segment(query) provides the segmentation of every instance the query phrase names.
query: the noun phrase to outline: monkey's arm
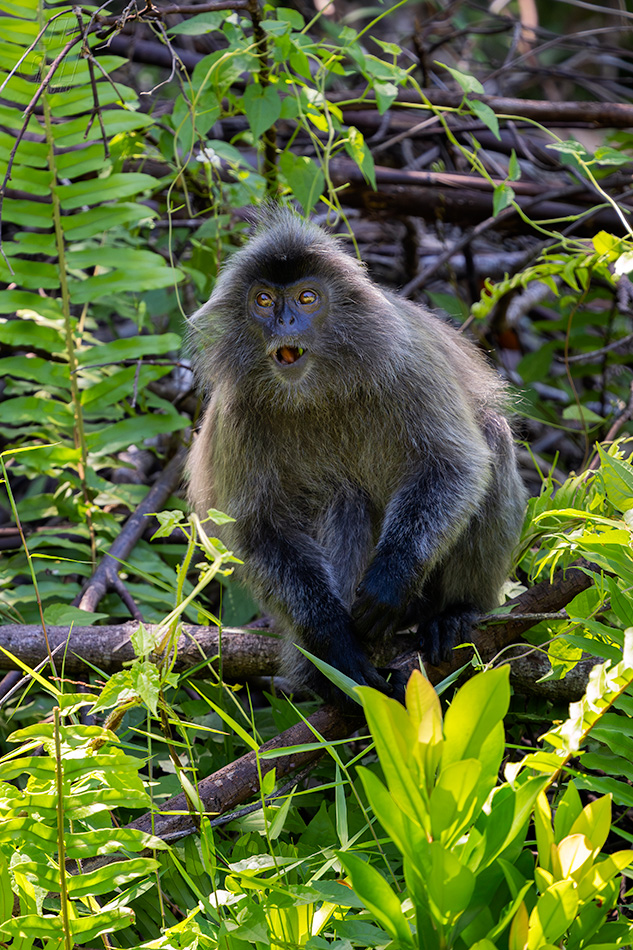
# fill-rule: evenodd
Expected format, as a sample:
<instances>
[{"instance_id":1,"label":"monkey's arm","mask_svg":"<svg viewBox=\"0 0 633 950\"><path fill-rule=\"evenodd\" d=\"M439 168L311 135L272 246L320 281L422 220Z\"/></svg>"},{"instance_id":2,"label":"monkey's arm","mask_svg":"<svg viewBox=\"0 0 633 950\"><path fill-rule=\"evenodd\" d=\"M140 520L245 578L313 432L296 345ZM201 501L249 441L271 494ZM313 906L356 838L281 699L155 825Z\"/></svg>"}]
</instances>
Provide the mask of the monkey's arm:
<instances>
[{"instance_id":1,"label":"monkey's arm","mask_svg":"<svg viewBox=\"0 0 633 950\"><path fill-rule=\"evenodd\" d=\"M251 581L270 611L284 620L290 634L290 639L363 685L369 685L384 691L387 685L366 657L357 640L350 615L336 591L332 569L322 548L309 536L297 530L288 529L283 532L269 522L254 524L247 530L238 530L238 547L244 558ZM303 669L301 680L327 699L340 699L340 693L310 664L296 652L292 667Z\"/></svg>"},{"instance_id":2,"label":"monkey's arm","mask_svg":"<svg viewBox=\"0 0 633 950\"><path fill-rule=\"evenodd\" d=\"M481 503L489 483L489 454L483 445L480 451L475 450L468 456L437 457L427 460L418 475L409 477L393 497L386 510L381 535L372 560L357 590L357 596L352 608L356 632L361 641L370 643L389 637L400 628L407 607L424 578L458 538Z\"/></svg>"}]
</instances>

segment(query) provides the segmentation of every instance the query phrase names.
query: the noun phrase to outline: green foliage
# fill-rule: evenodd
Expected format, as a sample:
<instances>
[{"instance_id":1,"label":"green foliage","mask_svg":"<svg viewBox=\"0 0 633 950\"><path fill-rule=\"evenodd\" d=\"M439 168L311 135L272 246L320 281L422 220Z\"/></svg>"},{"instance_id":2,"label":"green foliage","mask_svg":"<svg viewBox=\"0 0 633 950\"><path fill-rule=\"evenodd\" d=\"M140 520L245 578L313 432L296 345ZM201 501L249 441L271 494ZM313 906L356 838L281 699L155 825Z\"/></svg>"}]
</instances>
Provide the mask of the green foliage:
<instances>
[{"instance_id":1,"label":"green foliage","mask_svg":"<svg viewBox=\"0 0 633 950\"><path fill-rule=\"evenodd\" d=\"M115 506L132 507L140 501L145 489L113 484L109 477L117 452L182 430L189 421L151 388L171 367L142 363L143 356L176 353L181 345L178 334L147 335L101 343L96 335L98 315L135 312L146 292L171 287L183 276L133 231L156 216L147 204L158 182L147 174L124 170L123 137L150 126L153 120L140 112L132 89L111 83L107 74L124 61L107 55L91 88L89 67L80 44L69 50L49 88L41 96L42 115L28 117L28 139L0 141L0 177L10 169L9 188L26 190L28 196L17 198L10 190L2 202L3 227L16 226L12 242L3 241L0 277L9 287L0 292L0 317L0 341L17 349L17 355L1 361L5 384L2 412L3 432L10 445L29 448L29 452L4 452L11 461L11 479L31 479L32 490L19 506L23 524L51 516L68 525L65 541L56 530L41 532L32 543L35 571L44 607L67 603L78 591L82 578L90 574L98 552L111 543L118 530L118 520L108 512ZM24 76L35 90L37 79L67 44L71 13L57 17L38 0L29 0L20 6L19 20L3 18L3 26L19 24L24 33L12 36L16 60L23 55L19 74L4 75L3 123L18 130L22 125ZM0 573L6 608L25 622L39 620L34 589L19 578L26 572L24 551L4 560ZM102 123L84 118L96 103L104 107ZM43 21L48 25L35 49L27 50ZM155 591L136 591L140 599L155 604ZM57 480L52 490L45 479Z\"/></svg>"},{"instance_id":2,"label":"green foliage","mask_svg":"<svg viewBox=\"0 0 633 950\"><path fill-rule=\"evenodd\" d=\"M61 708L56 708L54 723L42 723L16 731L9 739L20 744L18 749L0 760L0 871L3 899L0 933L16 947L30 948L35 945L54 947L91 944L99 936L128 927L135 917L128 903L136 889L155 886L151 876L159 866L154 858L134 856L145 849L163 849L167 846L160 839L136 830L117 827L110 815L115 808L148 809L152 802L138 771L143 761L122 751L113 733L105 728L68 723L65 717L94 701L94 695L57 695ZM108 860L92 860L109 855ZM13 908L13 894L18 904Z\"/></svg>"},{"instance_id":3,"label":"green foliage","mask_svg":"<svg viewBox=\"0 0 633 950\"><path fill-rule=\"evenodd\" d=\"M554 751L536 752L506 771L509 781L498 785L497 776L504 754L503 719L509 704L508 666L478 674L456 693L443 723L438 698L425 677L414 672L407 687L407 708L367 687L359 688L386 785L368 768L358 768L372 809L403 857L404 895L397 895L380 872L358 855L340 852L339 856L359 897L399 947L440 948L550 948L553 944L574 948L626 946L633 931L628 922L608 920L616 904L622 871L633 863L633 850L601 855L611 824L611 796L599 797L584 808L572 783L560 801L553 828L551 812L545 790L617 697L633 683L633 668L623 661L617 667L596 669L587 697L570 720L543 737ZM531 817L536 831L539 862L535 865L525 838Z\"/></svg>"}]
</instances>

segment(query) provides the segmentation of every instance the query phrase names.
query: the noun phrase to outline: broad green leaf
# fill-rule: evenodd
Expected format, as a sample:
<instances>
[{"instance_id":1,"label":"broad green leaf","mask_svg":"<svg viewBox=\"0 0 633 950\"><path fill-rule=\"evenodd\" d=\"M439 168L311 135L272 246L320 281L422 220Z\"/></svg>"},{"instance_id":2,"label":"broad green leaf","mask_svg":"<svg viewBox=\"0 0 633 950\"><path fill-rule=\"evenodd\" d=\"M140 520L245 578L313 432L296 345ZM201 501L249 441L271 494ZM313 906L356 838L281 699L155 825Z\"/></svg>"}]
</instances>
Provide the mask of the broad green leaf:
<instances>
[{"instance_id":1,"label":"broad green leaf","mask_svg":"<svg viewBox=\"0 0 633 950\"><path fill-rule=\"evenodd\" d=\"M398 93L398 87L392 82L374 80L372 86L376 99L377 108L380 115L384 115L397 97Z\"/></svg>"},{"instance_id":2,"label":"broad green leaf","mask_svg":"<svg viewBox=\"0 0 633 950\"><path fill-rule=\"evenodd\" d=\"M52 389L59 388L70 389L69 370L67 363L58 363L35 356L16 356L0 359L0 378L7 376L31 380Z\"/></svg>"},{"instance_id":3,"label":"broad green leaf","mask_svg":"<svg viewBox=\"0 0 633 950\"><path fill-rule=\"evenodd\" d=\"M428 824L428 810L423 798L412 752L416 738L411 721L405 709L396 701L368 687L358 687L356 691L361 698L367 720L390 792L398 806L414 821L427 828Z\"/></svg>"},{"instance_id":4,"label":"broad green leaf","mask_svg":"<svg viewBox=\"0 0 633 950\"><path fill-rule=\"evenodd\" d=\"M66 237L70 240L85 240L96 236L100 236L109 229L125 225L136 226L142 223L150 223L157 215L155 211L144 205L128 202L119 202L113 206L103 205L85 210L64 218L64 229Z\"/></svg>"},{"instance_id":5,"label":"broad green leaf","mask_svg":"<svg viewBox=\"0 0 633 950\"><path fill-rule=\"evenodd\" d=\"M475 759L466 759L443 768L431 793L429 810L431 818L432 837L440 842L449 848L471 822L478 802L477 786L481 775L481 764Z\"/></svg>"},{"instance_id":6,"label":"broad green leaf","mask_svg":"<svg viewBox=\"0 0 633 950\"><path fill-rule=\"evenodd\" d=\"M264 87L255 83L251 83L246 87L243 97L243 107L256 143L265 131L271 127L279 118L281 114L281 100L275 88L269 85Z\"/></svg>"},{"instance_id":7,"label":"broad green leaf","mask_svg":"<svg viewBox=\"0 0 633 950\"><path fill-rule=\"evenodd\" d=\"M156 335L140 335L124 339L119 339L109 343L87 348L77 352L78 361L82 366L87 366L92 363L117 363L125 359L138 359L144 356L154 356L171 352L177 352L181 345L181 339L177 334L171 333Z\"/></svg>"},{"instance_id":8,"label":"broad green leaf","mask_svg":"<svg viewBox=\"0 0 633 950\"><path fill-rule=\"evenodd\" d=\"M7 424L16 426L25 423L32 423L59 426L72 426L74 418L72 407L56 400L33 396L22 396L5 400L2 406L2 421Z\"/></svg>"},{"instance_id":9,"label":"broad green leaf","mask_svg":"<svg viewBox=\"0 0 633 950\"><path fill-rule=\"evenodd\" d=\"M570 781L557 806L554 819L554 833L556 841L559 842L568 835L574 833L581 833L586 834L585 830L575 826L575 822L581 814L583 808L581 800L573 781Z\"/></svg>"},{"instance_id":10,"label":"broad green leaf","mask_svg":"<svg viewBox=\"0 0 633 950\"><path fill-rule=\"evenodd\" d=\"M161 264L146 268L139 268L135 271L127 272L115 270L107 273L89 277L83 280L69 282L71 296L74 303L84 303L97 301L107 295L148 291L173 286L184 278L182 272Z\"/></svg>"},{"instance_id":11,"label":"broad green leaf","mask_svg":"<svg viewBox=\"0 0 633 950\"><path fill-rule=\"evenodd\" d=\"M615 876L633 863L633 851L627 850L617 852L597 860L590 868L584 877L580 880L578 892L580 901L585 902L591 900L602 891L607 883L612 880Z\"/></svg>"},{"instance_id":12,"label":"broad green leaf","mask_svg":"<svg viewBox=\"0 0 633 950\"><path fill-rule=\"evenodd\" d=\"M415 860L415 848L416 844L411 835L412 824L405 819L404 815L384 785L374 773L365 767L358 766L357 770L362 782L366 794L373 811L387 833L402 853Z\"/></svg>"},{"instance_id":13,"label":"broad green leaf","mask_svg":"<svg viewBox=\"0 0 633 950\"><path fill-rule=\"evenodd\" d=\"M322 170L312 159L306 156L297 156L286 150L280 157L279 166L286 182L301 205L305 215L309 214L320 198L325 188L325 178Z\"/></svg>"},{"instance_id":14,"label":"broad green leaf","mask_svg":"<svg viewBox=\"0 0 633 950\"><path fill-rule=\"evenodd\" d=\"M485 94L484 86L473 76L464 73L443 63L436 61L435 64L447 70L457 82L465 93L472 93Z\"/></svg>"},{"instance_id":15,"label":"broad green leaf","mask_svg":"<svg viewBox=\"0 0 633 950\"><path fill-rule=\"evenodd\" d=\"M283 21L289 24L293 31L301 31L305 26L305 21L303 16L297 11L291 8L281 6L276 8L275 12L278 21Z\"/></svg>"},{"instance_id":16,"label":"broad green leaf","mask_svg":"<svg viewBox=\"0 0 633 950\"><path fill-rule=\"evenodd\" d=\"M500 212L510 205L511 205L515 198L515 192L509 184L505 183L500 184L495 186L493 192L493 216L497 216Z\"/></svg>"},{"instance_id":17,"label":"broad green leaf","mask_svg":"<svg viewBox=\"0 0 633 950\"><path fill-rule=\"evenodd\" d=\"M429 898L437 916L438 923L445 927L453 925L468 906L475 886L475 875L457 859L454 853L446 849L438 841L432 841L429 847L431 858L431 866L427 884Z\"/></svg>"},{"instance_id":18,"label":"broad green leaf","mask_svg":"<svg viewBox=\"0 0 633 950\"><path fill-rule=\"evenodd\" d=\"M554 842L554 836L552 830L551 812L547 798L544 792L541 792L536 799L533 818L536 835L539 862L540 866L546 870L551 870L551 849Z\"/></svg>"},{"instance_id":19,"label":"broad green leaf","mask_svg":"<svg viewBox=\"0 0 633 950\"><path fill-rule=\"evenodd\" d=\"M471 99L468 103L473 112L495 136L500 141L499 125L499 121L493 109L488 104L476 99Z\"/></svg>"},{"instance_id":20,"label":"broad green leaf","mask_svg":"<svg viewBox=\"0 0 633 950\"><path fill-rule=\"evenodd\" d=\"M67 883L69 895L74 898L105 894L118 888L141 876L148 875L159 868L159 862L152 859L140 857L106 864L94 871L71 875L67 876Z\"/></svg>"},{"instance_id":21,"label":"broad green leaf","mask_svg":"<svg viewBox=\"0 0 633 950\"><path fill-rule=\"evenodd\" d=\"M603 847L608 837L611 827L611 807L612 799L610 795L604 795L588 803L583 809L572 825L569 832L570 835L580 835L586 837L593 852L598 853Z\"/></svg>"},{"instance_id":22,"label":"broad green leaf","mask_svg":"<svg viewBox=\"0 0 633 950\"><path fill-rule=\"evenodd\" d=\"M633 466L605 452L601 445L597 446L601 461L600 473L604 482L606 493L608 498L617 510L623 512L633 508Z\"/></svg>"},{"instance_id":23,"label":"broad green leaf","mask_svg":"<svg viewBox=\"0 0 633 950\"><path fill-rule=\"evenodd\" d=\"M555 883L543 894L539 898L529 918L529 927L528 950L534 950L541 947L543 941L552 944L556 944L574 920L578 907L578 895L574 881L561 881Z\"/></svg>"},{"instance_id":24,"label":"broad green leaf","mask_svg":"<svg viewBox=\"0 0 633 950\"><path fill-rule=\"evenodd\" d=\"M413 937L408 923L402 911L399 899L379 872L352 852L336 852L339 860L350 876L354 890L384 929L405 947L414 947Z\"/></svg>"},{"instance_id":25,"label":"broad green leaf","mask_svg":"<svg viewBox=\"0 0 633 950\"><path fill-rule=\"evenodd\" d=\"M221 26L226 14L223 10L218 12L206 12L191 16L179 23L169 27L169 34L190 35L201 35L218 30Z\"/></svg>"},{"instance_id":26,"label":"broad green leaf","mask_svg":"<svg viewBox=\"0 0 633 950\"><path fill-rule=\"evenodd\" d=\"M604 165L626 165L631 163L631 156L627 152L623 152L606 145L602 145L597 148L594 153L593 158L596 163Z\"/></svg>"},{"instance_id":27,"label":"broad green leaf","mask_svg":"<svg viewBox=\"0 0 633 950\"><path fill-rule=\"evenodd\" d=\"M521 168L514 149L512 149L508 167L508 178L512 181L516 181L520 179L521 175Z\"/></svg>"},{"instance_id":28,"label":"broad green leaf","mask_svg":"<svg viewBox=\"0 0 633 950\"><path fill-rule=\"evenodd\" d=\"M9 346L18 347L28 347L32 349L44 350L48 353L63 353L65 342L61 333L51 327L43 326L33 320L0 320L0 343L5 343ZM28 297L29 301L38 299L33 294L21 295L15 301L25 302L24 298ZM9 292L7 296L7 302L11 308L12 299ZM0 307L4 301L0 295Z\"/></svg>"},{"instance_id":29,"label":"broad green leaf","mask_svg":"<svg viewBox=\"0 0 633 950\"><path fill-rule=\"evenodd\" d=\"M365 142L363 135L359 130L351 125L348 130L348 136L345 145L346 151L358 166L368 184L369 184L376 190L376 182L373 157Z\"/></svg>"},{"instance_id":30,"label":"broad green leaf","mask_svg":"<svg viewBox=\"0 0 633 950\"><path fill-rule=\"evenodd\" d=\"M578 882L592 862L592 852L589 840L582 834L574 834L568 836L552 849L552 872L555 878L564 879L572 878Z\"/></svg>"},{"instance_id":31,"label":"broad green leaf","mask_svg":"<svg viewBox=\"0 0 633 950\"><path fill-rule=\"evenodd\" d=\"M57 603L47 605L44 611L44 618L46 622L52 625L63 625L88 626L96 622L101 619L106 619L109 614L86 611L68 604Z\"/></svg>"},{"instance_id":32,"label":"broad green leaf","mask_svg":"<svg viewBox=\"0 0 633 950\"><path fill-rule=\"evenodd\" d=\"M567 421L575 421L583 423L600 423L604 422L604 417L584 405L573 404L564 408L561 417Z\"/></svg>"},{"instance_id":33,"label":"broad green leaf","mask_svg":"<svg viewBox=\"0 0 633 950\"><path fill-rule=\"evenodd\" d=\"M138 173L129 172L127 173L115 173L106 178L96 180L92 179L76 181L68 185L59 185L56 189L62 208L66 211L86 206L100 204L107 201L132 196L144 191L153 191L157 186L157 180L149 175Z\"/></svg>"},{"instance_id":34,"label":"broad green leaf","mask_svg":"<svg viewBox=\"0 0 633 950\"><path fill-rule=\"evenodd\" d=\"M445 743L443 753L443 767L463 759L478 758L481 747L495 726L502 721L507 711L510 697L509 680L509 668L505 666L475 675L461 687L447 711L444 724Z\"/></svg>"},{"instance_id":35,"label":"broad green leaf","mask_svg":"<svg viewBox=\"0 0 633 950\"><path fill-rule=\"evenodd\" d=\"M478 829L485 835L485 851L481 859L481 867L487 867L506 852L516 850L517 845L521 844L534 808L534 804L540 792L544 790L548 783L548 778L536 777L523 782L515 788L509 785L500 786L493 795L489 813L483 813L477 824ZM552 754L553 772L560 764L560 759Z\"/></svg>"},{"instance_id":36,"label":"broad green leaf","mask_svg":"<svg viewBox=\"0 0 633 950\"><path fill-rule=\"evenodd\" d=\"M529 930L529 921L528 912L524 902L522 902L516 913L510 929L508 950L524 950L527 942Z\"/></svg>"},{"instance_id":37,"label":"broad green leaf","mask_svg":"<svg viewBox=\"0 0 633 950\"><path fill-rule=\"evenodd\" d=\"M0 925L11 918L13 913L14 896L12 889L8 866L4 856L0 853Z\"/></svg>"},{"instance_id":38,"label":"broad green leaf","mask_svg":"<svg viewBox=\"0 0 633 950\"><path fill-rule=\"evenodd\" d=\"M89 434L86 439L89 452L96 455L102 455L111 454L163 433L169 433L179 431L186 428L191 421L174 413L169 415L147 415L134 417L106 426L95 432Z\"/></svg>"}]
</instances>

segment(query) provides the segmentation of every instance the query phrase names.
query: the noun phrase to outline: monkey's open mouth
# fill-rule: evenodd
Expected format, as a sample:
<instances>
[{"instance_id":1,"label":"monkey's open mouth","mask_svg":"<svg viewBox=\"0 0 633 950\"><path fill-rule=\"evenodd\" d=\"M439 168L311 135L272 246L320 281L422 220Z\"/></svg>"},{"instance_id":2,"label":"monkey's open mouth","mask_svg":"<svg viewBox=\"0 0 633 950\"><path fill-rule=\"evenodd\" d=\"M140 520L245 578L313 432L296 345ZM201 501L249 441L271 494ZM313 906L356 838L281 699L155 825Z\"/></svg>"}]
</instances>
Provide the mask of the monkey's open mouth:
<instances>
[{"instance_id":1,"label":"monkey's open mouth","mask_svg":"<svg viewBox=\"0 0 633 950\"><path fill-rule=\"evenodd\" d=\"M276 362L281 365L289 365L298 361L305 353L305 348L285 345L276 350L273 355Z\"/></svg>"}]
</instances>

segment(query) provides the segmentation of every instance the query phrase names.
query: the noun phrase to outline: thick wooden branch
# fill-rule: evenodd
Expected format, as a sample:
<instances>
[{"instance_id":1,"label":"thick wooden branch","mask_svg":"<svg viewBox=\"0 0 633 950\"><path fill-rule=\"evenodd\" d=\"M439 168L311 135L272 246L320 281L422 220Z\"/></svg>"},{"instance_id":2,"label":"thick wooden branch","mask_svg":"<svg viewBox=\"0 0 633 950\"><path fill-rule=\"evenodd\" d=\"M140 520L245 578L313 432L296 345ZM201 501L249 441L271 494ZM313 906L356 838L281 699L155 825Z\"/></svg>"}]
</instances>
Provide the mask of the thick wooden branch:
<instances>
[{"instance_id":1,"label":"thick wooden branch","mask_svg":"<svg viewBox=\"0 0 633 950\"><path fill-rule=\"evenodd\" d=\"M334 185L341 189L340 196L344 204L374 212L410 215L453 222L464 226L476 224L489 218L493 212L493 189L488 183L473 176L446 175L385 168L380 166L376 168L377 190L366 183L361 172L354 163L339 159L330 164L330 176ZM526 182L516 195L516 203L536 221L584 215L574 226L574 234L579 236L592 235L598 230L605 229L617 234L623 234L622 221L613 209L605 207L595 208L595 200L586 189L579 186L571 186L558 189L532 182ZM499 219L498 227L507 232L530 233L532 228L515 212L511 211Z\"/></svg>"},{"instance_id":2,"label":"thick wooden branch","mask_svg":"<svg viewBox=\"0 0 633 950\"><path fill-rule=\"evenodd\" d=\"M71 631L67 626L47 626L48 639L52 649L64 657L63 669L66 675L76 676L89 673L88 663L107 674L115 672L134 659L135 655L130 638L139 627L139 622L131 621L121 625L74 627ZM235 681L258 675L272 675L276 672L278 657L278 636L269 631L257 633L239 628L225 627L222 631L222 658L223 674L227 680ZM203 627L184 624L177 645L174 668L176 672L183 672L200 664L206 657L217 670L220 647L220 639L217 627ZM33 669L47 656L41 625L12 625L0 626L0 646ZM19 665L9 656L0 651L0 670L20 669ZM144 624L149 632L160 632L158 625ZM202 670L201 675L208 675L208 671Z\"/></svg>"},{"instance_id":3,"label":"thick wooden branch","mask_svg":"<svg viewBox=\"0 0 633 950\"><path fill-rule=\"evenodd\" d=\"M588 123L600 128L633 128L633 104L616 102L568 101L555 102L551 101L491 96L470 93L468 98L484 102L499 116L523 117L547 125L552 122ZM435 107L457 109L463 101L463 92L430 88L422 91L429 103ZM359 111L376 109L376 104L370 95L360 101L361 90L352 90L341 93L329 93L328 97L331 101L343 103L348 107ZM399 90L397 99L390 109L410 109L411 105L425 106L416 91ZM415 122L419 122L424 116L424 110L417 108Z\"/></svg>"}]
</instances>

